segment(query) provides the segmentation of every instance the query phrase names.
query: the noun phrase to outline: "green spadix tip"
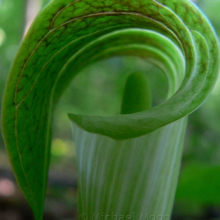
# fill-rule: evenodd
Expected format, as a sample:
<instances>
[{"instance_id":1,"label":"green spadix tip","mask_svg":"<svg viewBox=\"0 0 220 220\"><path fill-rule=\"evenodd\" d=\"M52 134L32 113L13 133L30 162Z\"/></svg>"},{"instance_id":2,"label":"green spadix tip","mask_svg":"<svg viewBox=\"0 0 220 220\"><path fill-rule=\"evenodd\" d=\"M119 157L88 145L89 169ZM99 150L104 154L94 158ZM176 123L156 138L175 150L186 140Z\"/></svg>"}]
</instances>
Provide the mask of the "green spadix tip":
<instances>
[{"instance_id":1,"label":"green spadix tip","mask_svg":"<svg viewBox=\"0 0 220 220\"><path fill-rule=\"evenodd\" d=\"M127 79L125 86L124 91L121 108L121 114L130 114L143 111L151 108L151 95L148 82L146 77L143 73L137 72L130 74Z\"/></svg>"}]
</instances>

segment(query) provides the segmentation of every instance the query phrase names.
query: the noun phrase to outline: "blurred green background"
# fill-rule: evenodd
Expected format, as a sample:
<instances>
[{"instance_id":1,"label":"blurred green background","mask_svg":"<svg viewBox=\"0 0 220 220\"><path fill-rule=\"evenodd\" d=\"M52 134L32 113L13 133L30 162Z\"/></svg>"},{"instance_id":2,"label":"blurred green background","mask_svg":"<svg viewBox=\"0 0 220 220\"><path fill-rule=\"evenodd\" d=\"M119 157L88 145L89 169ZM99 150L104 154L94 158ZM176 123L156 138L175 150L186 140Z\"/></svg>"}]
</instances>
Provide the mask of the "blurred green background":
<instances>
[{"instance_id":1,"label":"blurred green background","mask_svg":"<svg viewBox=\"0 0 220 220\"><path fill-rule=\"evenodd\" d=\"M56 109L54 116L51 166L48 186L48 190L45 208L45 219L58 220L76 219L77 199L76 172L75 157L70 125L67 114L72 112L85 114L104 115L119 114L124 84L126 79L129 74L135 71L140 71L146 74L149 81L152 93L154 106L159 104L165 100L168 86L166 78L161 71L145 61L134 57L116 57L111 59L99 62L85 68L75 79L65 93ZM220 92L220 79L206 103L200 108L189 116L180 176L173 213L172 219L184 219L188 220L193 219L220 219L220 106L219 102ZM3 92L5 83L12 63L20 42L29 25L40 9L50 1L48 0L0 0L0 93L1 99ZM12 173L10 167L2 136L0 136L0 220L29 220L33 219L32 214L20 191L17 187ZM196 3L211 21L219 37L220 35L220 0L197 0Z\"/></svg>"}]
</instances>

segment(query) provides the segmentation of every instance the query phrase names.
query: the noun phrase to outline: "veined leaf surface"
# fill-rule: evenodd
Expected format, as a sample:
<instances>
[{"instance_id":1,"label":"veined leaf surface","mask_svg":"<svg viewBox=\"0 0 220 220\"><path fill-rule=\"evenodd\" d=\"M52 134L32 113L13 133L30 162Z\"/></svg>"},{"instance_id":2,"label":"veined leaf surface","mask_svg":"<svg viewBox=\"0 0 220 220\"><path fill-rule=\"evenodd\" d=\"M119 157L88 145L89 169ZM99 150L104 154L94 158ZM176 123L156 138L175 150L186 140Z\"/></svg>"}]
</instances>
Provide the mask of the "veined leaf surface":
<instances>
[{"instance_id":1,"label":"veined leaf surface","mask_svg":"<svg viewBox=\"0 0 220 220\"><path fill-rule=\"evenodd\" d=\"M33 210L37 220L42 218L48 171L50 152L50 142L51 136L50 132L52 111L60 96L70 81L83 67L100 59L107 58L114 55L135 55L149 59L165 71L168 76L170 87L168 95L168 100L161 105L144 112L132 114L108 117L71 115L71 117L76 123L87 131L105 135L115 139L123 139L141 136L158 129L189 114L201 105L209 94L217 78L219 65L219 46L214 32L208 21L194 4L188 0L123 0L119 1L113 0L54 0L47 5L37 17L24 39L11 69L4 96L2 120L4 138L10 158L17 180ZM159 41L149 41L152 35ZM182 60L179 65L177 60Z\"/></svg>"}]
</instances>

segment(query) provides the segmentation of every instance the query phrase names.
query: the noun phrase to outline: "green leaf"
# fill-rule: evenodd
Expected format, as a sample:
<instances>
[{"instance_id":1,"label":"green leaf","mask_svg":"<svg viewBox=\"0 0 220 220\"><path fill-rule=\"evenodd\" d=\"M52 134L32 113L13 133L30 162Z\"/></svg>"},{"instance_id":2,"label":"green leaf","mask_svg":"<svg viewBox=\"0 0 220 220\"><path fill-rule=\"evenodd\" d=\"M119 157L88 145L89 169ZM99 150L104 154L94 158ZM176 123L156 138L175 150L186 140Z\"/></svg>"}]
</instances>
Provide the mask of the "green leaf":
<instances>
[{"instance_id":1,"label":"green leaf","mask_svg":"<svg viewBox=\"0 0 220 220\"><path fill-rule=\"evenodd\" d=\"M42 8L43 7L47 5L47 4L51 2L51 0L40 0Z\"/></svg>"},{"instance_id":2,"label":"green leaf","mask_svg":"<svg viewBox=\"0 0 220 220\"><path fill-rule=\"evenodd\" d=\"M210 24L194 4L187 0L162 0L158 1L150 0L124 0L120 1L112 0L84 0L80 1L68 0L54 0L45 7L35 20L22 43L12 66L6 87L4 96L2 114L2 123L4 138L13 168L18 182L34 212L36 220L40 220L42 217L46 188L50 154L50 148L52 112L63 91L68 85L70 81L82 68L99 60L117 55L133 55L141 57L155 64L167 74L169 82L168 100L161 105L139 113L108 117L71 115L71 118L80 126L86 130L117 139L123 139L141 136L158 129L189 114L201 105L209 94L217 78L219 65L219 46L214 32Z\"/></svg>"},{"instance_id":3,"label":"green leaf","mask_svg":"<svg viewBox=\"0 0 220 220\"><path fill-rule=\"evenodd\" d=\"M130 115L106 117L96 116L97 117L92 116L72 115L71 119L75 121L80 126L87 131L102 134L117 139L121 139L135 137L151 132L192 112L202 104L207 96L208 89L212 89L213 85L211 85L213 80L216 81L216 76L212 79L213 75L213 70L209 71L211 63L207 61L207 57L210 57L210 52L207 43L199 33L194 31L193 33L195 44L193 48L196 58L196 65L192 67L187 66L193 59L187 60L186 58L186 75L180 88L172 97L162 104L156 107L146 111ZM193 67L193 71L188 77L187 70ZM214 72L218 74L218 69L214 71ZM140 127L140 120L142 125ZM215 60L214 62L219 62Z\"/></svg>"}]
</instances>

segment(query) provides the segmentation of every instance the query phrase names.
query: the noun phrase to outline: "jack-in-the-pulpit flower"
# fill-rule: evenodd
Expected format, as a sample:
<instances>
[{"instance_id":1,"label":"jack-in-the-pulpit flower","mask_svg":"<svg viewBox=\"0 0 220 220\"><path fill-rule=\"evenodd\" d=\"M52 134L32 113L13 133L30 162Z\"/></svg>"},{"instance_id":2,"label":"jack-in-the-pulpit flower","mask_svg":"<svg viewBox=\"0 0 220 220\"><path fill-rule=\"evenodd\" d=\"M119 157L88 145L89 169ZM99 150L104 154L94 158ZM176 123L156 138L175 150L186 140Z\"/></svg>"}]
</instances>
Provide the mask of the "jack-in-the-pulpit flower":
<instances>
[{"instance_id":1,"label":"jack-in-the-pulpit flower","mask_svg":"<svg viewBox=\"0 0 220 220\"><path fill-rule=\"evenodd\" d=\"M161 217L165 219L170 217L180 164L182 145L187 116L201 105L210 93L218 76L219 62L219 47L217 39L212 27L200 10L189 0L54 0L42 10L33 23L22 43L12 66L5 92L3 101L2 122L4 137L11 163L18 182L33 210L36 220L42 219L48 172L50 153L52 112L63 91L82 68L99 60L115 56L137 56L147 60L162 69L168 78L169 88L166 101L155 107L127 112L127 107L122 108L122 114L108 117L95 116L69 115L72 122L78 167L79 199L79 219L106 218L124 216L124 219L143 219L150 216ZM137 105L141 104L141 99L137 98ZM125 88L125 97L130 95ZM135 74L135 78L141 76Z\"/></svg>"}]
</instances>

